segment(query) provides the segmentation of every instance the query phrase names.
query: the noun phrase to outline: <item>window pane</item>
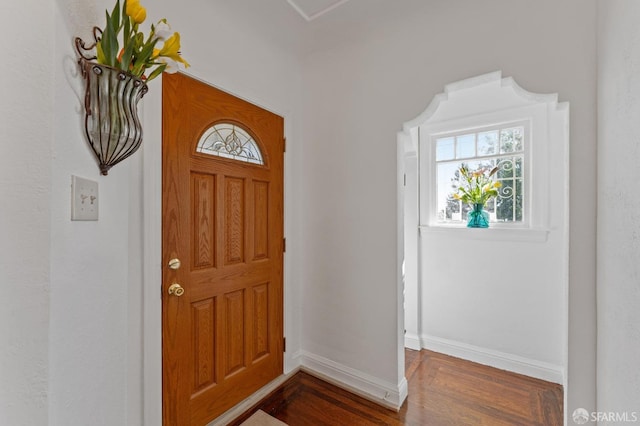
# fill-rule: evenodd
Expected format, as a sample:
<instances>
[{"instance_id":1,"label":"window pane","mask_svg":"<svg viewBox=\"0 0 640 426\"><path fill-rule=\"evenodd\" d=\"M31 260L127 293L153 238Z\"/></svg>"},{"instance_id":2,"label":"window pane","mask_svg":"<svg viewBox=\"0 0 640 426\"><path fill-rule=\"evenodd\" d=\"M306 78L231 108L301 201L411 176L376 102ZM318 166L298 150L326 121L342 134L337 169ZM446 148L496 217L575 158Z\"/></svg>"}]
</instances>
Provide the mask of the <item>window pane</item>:
<instances>
[{"instance_id":1,"label":"window pane","mask_svg":"<svg viewBox=\"0 0 640 426\"><path fill-rule=\"evenodd\" d=\"M522 179L517 179L516 182L515 208L515 221L523 221L523 183Z\"/></svg>"},{"instance_id":2,"label":"window pane","mask_svg":"<svg viewBox=\"0 0 640 426\"><path fill-rule=\"evenodd\" d=\"M499 163L499 169L497 173L497 178L499 179L512 178L514 174L514 164L513 159L509 158L510 159L501 159Z\"/></svg>"},{"instance_id":3,"label":"window pane","mask_svg":"<svg viewBox=\"0 0 640 426\"><path fill-rule=\"evenodd\" d=\"M437 165L437 216L438 220L459 220L460 202L452 197L455 192L453 184L457 172L460 165L459 163L449 162L451 163L442 163Z\"/></svg>"},{"instance_id":4,"label":"window pane","mask_svg":"<svg viewBox=\"0 0 640 426\"><path fill-rule=\"evenodd\" d=\"M463 164L467 166L469 171L473 172L482 169L491 170L495 165L495 160L493 159L484 159L486 160L465 161Z\"/></svg>"},{"instance_id":5,"label":"window pane","mask_svg":"<svg viewBox=\"0 0 640 426\"><path fill-rule=\"evenodd\" d=\"M497 199L493 198L487 202L485 206L485 210L489 213L490 222L495 222L497 221L496 212L496 200Z\"/></svg>"},{"instance_id":6,"label":"window pane","mask_svg":"<svg viewBox=\"0 0 640 426\"><path fill-rule=\"evenodd\" d=\"M513 221L514 213L514 181L510 179L500 181L502 185L499 190L499 194L496 201L496 217L498 221Z\"/></svg>"},{"instance_id":7,"label":"window pane","mask_svg":"<svg viewBox=\"0 0 640 426\"><path fill-rule=\"evenodd\" d=\"M523 176L523 161L522 157L517 157L516 160L515 165L516 177L522 178Z\"/></svg>"},{"instance_id":8,"label":"window pane","mask_svg":"<svg viewBox=\"0 0 640 426\"><path fill-rule=\"evenodd\" d=\"M524 127L517 127L515 128L505 129L501 130L500 135L500 153L504 153L517 152L523 149L523 142Z\"/></svg>"},{"instance_id":9,"label":"window pane","mask_svg":"<svg viewBox=\"0 0 640 426\"><path fill-rule=\"evenodd\" d=\"M440 220L453 221L459 221L462 219L461 214L461 202L457 200L452 197L448 197L446 207L444 218Z\"/></svg>"},{"instance_id":10,"label":"window pane","mask_svg":"<svg viewBox=\"0 0 640 426\"><path fill-rule=\"evenodd\" d=\"M472 207L468 204L465 203L461 205L461 220L466 222L468 218L468 214L472 209Z\"/></svg>"},{"instance_id":11,"label":"window pane","mask_svg":"<svg viewBox=\"0 0 640 426\"><path fill-rule=\"evenodd\" d=\"M483 132L478 134L478 156L483 156L492 155L497 153L498 139L498 131L491 131L489 132Z\"/></svg>"},{"instance_id":12,"label":"window pane","mask_svg":"<svg viewBox=\"0 0 640 426\"><path fill-rule=\"evenodd\" d=\"M469 158L475 156L475 134L469 134L456 137L456 158Z\"/></svg>"},{"instance_id":13,"label":"window pane","mask_svg":"<svg viewBox=\"0 0 640 426\"><path fill-rule=\"evenodd\" d=\"M447 138L441 138L437 139L436 144L436 161L440 161L449 160L454 158L454 137L449 137Z\"/></svg>"}]
</instances>

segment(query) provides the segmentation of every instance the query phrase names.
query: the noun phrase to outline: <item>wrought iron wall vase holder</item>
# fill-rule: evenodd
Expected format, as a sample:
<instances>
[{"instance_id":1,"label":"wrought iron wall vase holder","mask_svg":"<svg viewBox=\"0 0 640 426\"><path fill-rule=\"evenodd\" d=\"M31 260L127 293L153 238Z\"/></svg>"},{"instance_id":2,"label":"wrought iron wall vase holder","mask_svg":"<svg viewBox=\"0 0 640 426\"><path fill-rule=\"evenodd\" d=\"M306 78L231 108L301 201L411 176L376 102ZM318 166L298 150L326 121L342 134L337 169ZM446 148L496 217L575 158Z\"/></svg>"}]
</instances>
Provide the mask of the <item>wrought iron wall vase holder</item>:
<instances>
[{"instance_id":1,"label":"wrought iron wall vase holder","mask_svg":"<svg viewBox=\"0 0 640 426\"><path fill-rule=\"evenodd\" d=\"M107 175L110 168L135 153L141 144L143 135L142 126L138 116L137 106L140 100L148 90L148 86L140 78L119 69L93 62L96 58L92 53L96 43L87 47L80 38L76 38L75 43L82 75L86 82L84 105L85 109L85 129L88 142L97 158L102 175ZM94 40L99 40L100 28L94 28Z\"/></svg>"}]
</instances>

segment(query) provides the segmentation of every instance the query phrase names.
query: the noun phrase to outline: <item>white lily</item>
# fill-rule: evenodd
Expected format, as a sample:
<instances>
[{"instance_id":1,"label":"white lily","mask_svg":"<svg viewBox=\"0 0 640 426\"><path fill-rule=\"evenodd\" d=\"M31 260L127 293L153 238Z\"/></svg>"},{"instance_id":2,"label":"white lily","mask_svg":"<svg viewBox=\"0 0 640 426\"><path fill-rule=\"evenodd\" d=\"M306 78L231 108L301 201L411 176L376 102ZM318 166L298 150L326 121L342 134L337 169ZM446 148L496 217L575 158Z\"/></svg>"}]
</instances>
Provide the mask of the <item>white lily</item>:
<instances>
[{"instance_id":1,"label":"white lily","mask_svg":"<svg viewBox=\"0 0 640 426\"><path fill-rule=\"evenodd\" d=\"M166 21L167 20L162 20L158 22L158 23L155 27L155 35L158 40L164 42L174 34L170 26Z\"/></svg>"},{"instance_id":2,"label":"white lily","mask_svg":"<svg viewBox=\"0 0 640 426\"><path fill-rule=\"evenodd\" d=\"M176 73L179 69L177 61L174 60L168 57L161 56L163 57L161 57L156 58L157 62L159 62L167 64L166 68L165 68L164 72L171 74Z\"/></svg>"}]
</instances>

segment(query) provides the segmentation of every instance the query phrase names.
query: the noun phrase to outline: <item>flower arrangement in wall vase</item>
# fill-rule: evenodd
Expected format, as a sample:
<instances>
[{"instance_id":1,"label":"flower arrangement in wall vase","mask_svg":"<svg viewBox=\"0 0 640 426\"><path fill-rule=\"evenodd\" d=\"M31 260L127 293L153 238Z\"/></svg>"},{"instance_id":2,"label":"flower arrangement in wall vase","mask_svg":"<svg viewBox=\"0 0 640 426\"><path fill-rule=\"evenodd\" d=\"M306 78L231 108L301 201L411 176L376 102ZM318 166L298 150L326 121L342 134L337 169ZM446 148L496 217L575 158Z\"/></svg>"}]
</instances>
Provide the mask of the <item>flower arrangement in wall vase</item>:
<instances>
[{"instance_id":1,"label":"flower arrangement in wall vase","mask_svg":"<svg viewBox=\"0 0 640 426\"><path fill-rule=\"evenodd\" d=\"M474 228L489 228L489 215L484 209L487 202L498 195L498 189L502 184L494 180L494 176L499 169L496 165L493 169L483 168L474 171L470 171L464 164L459 169L459 178L457 186L457 192L452 196L456 199L473 207L467 214L467 227Z\"/></svg>"},{"instance_id":2,"label":"flower arrangement in wall vase","mask_svg":"<svg viewBox=\"0 0 640 426\"><path fill-rule=\"evenodd\" d=\"M88 46L79 38L74 39L82 75L86 81L85 102L85 130L88 141L98 161L101 173L106 176L110 168L133 154L141 145L143 133L138 113L138 103L148 90L147 83L164 72L175 73L180 68L190 66L180 55L180 33L172 31L165 18L151 26L149 35L145 36L138 28L146 20L146 9L141 5L139 0L125 0L122 4L117 0L112 13L106 12L106 24L104 28L94 27L93 32L94 42Z\"/></svg>"}]
</instances>

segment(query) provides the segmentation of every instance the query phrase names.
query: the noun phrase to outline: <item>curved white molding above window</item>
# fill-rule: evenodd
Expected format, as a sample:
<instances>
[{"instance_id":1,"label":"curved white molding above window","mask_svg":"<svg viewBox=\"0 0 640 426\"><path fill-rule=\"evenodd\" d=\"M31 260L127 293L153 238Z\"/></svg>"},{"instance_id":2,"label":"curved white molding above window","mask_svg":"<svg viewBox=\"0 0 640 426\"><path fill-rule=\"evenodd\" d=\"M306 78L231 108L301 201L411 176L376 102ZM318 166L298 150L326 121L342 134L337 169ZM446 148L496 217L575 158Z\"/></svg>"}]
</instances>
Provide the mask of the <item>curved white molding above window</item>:
<instances>
[{"instance_id":1,"label":"curved white molding above window","mask_svg":"<svg viewBox=\"0 0 640 426\"><path fill-rule=\"evenodd\" d=\"M491 73L446 85L443 92L436 95L426 109L414 119L405 123L397 138L402 144L405 157L417 154L418 159L419 193L419 221L421 232L451 234L474 238L525 241L546 241L550 231L564 229L568 210L568 189L569 109L568 103L558 103L558 94L536 94L523 89L511 77L503 78L500 70ZM477 134L485 129L508 127L512 123L520 123L526 131L524 158L523 210L521 221L505 223L501 222L492 223L488 229L478 231L466 228L461 222L454 224L447 222L448 215L442 213L442 187L438 198L438 183L435 142L440 137ZM440 183L447 179L440 177Z\"/></svg>"},{"instance_id":2,"label":"curved white molding above window","mask_svg":"<svg viewBox=\"0 0 640 426\"><path fill-rule=\"evenodd\" d=\"M513 78L509 77L502 78L502 71L497 71L445 85L444 92L436 95L425 110L415 118L403 123L403 133L410 133L414 129L426 123L432 123L468 117L489 112L515 108L537 104L547 104L559 110L568 109L568 103L558 103L558 94L539 94L527 91L517 84ZM491 93L492 97L486 98Z\"/></svg>"}]
</instances>

